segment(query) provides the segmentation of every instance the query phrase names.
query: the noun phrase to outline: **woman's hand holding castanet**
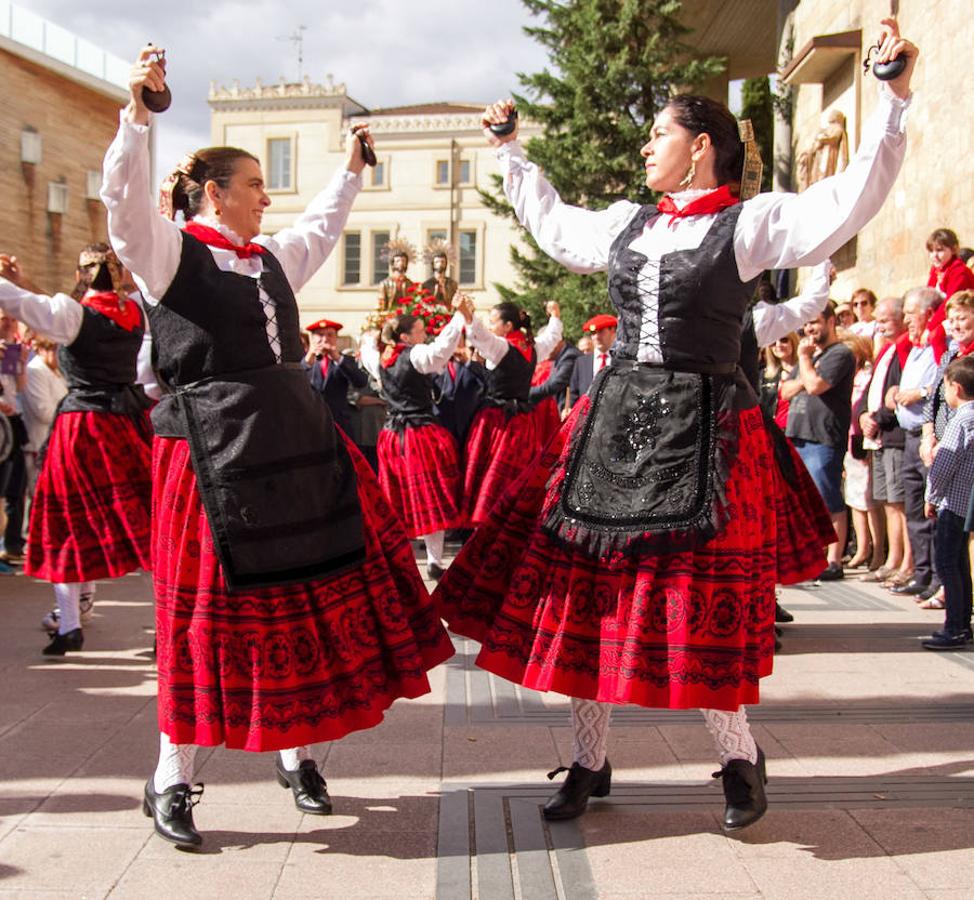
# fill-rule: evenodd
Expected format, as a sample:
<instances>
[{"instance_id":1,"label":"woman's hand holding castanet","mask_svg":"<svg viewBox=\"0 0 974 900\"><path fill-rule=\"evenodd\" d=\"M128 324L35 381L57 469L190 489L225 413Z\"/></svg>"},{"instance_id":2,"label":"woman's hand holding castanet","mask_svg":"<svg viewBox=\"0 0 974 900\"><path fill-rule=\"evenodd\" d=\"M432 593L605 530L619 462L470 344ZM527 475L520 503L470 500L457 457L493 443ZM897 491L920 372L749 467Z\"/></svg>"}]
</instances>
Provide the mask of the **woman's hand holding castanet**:
<instances>
[{"instance_id":1,"label":"woman's hand holding castanet","mask_svg":"<svg viewBox=\"0 0 974 900\"><path fill-rule=\"evenodd\" d=\"M881 20L882 31L880 41L880 48L874 63L884 63L901 56L906 57L906 68L896 79L886 82L897 97L904 99L910 95L910 81L919 52L918 48L914 44L900 36L898 22L893 18L885 18Z\"/></svg>"},{"instance_id":2,"label":"woman's hand holding castanet","mask_svg":"<svg viewBox=\"0 0 974 900\"><path fill-rule=\"evenodd\" d=\"M142 48L138 58L130 70L129 79L130 100L129 107L129 120L136 124L146 125L149 121L149 111L145 105L142 93L143 89L161 92L165 89L166 63L160 56L164 53L163 49L150 44Z\"/></svg>"},{"instance_id":3,"label":"woman's hand holding castanet","mask_svg":"<svg viewBox=\"0 0 974 900\"><path fill-rule=\"evenodd\" d=\"M482 124L486 138L491 145L497 147L517 139L519 127L516 122L512 133L503 136L495 134L490 128L491 125L497 125L505 123L514 110L515 106L513 99L501 100L486 107L482 117Z\"/></svg>"}]
</instances>

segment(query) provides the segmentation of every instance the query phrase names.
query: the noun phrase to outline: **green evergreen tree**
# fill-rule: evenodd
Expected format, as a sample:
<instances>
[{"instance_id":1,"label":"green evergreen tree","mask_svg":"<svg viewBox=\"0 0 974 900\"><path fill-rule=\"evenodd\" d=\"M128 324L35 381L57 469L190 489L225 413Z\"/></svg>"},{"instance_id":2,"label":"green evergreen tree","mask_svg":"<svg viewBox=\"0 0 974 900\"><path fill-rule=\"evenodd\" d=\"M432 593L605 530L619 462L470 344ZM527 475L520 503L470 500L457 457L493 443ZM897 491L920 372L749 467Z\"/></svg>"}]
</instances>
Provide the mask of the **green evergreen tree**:
<instances>
[{"instance_id":1,"label":"green evergreen tree","mask_svg":"<svg viewBox=\"0 0 974 900\"><path fill-rule=\"evenodd\" d=\"M687 40L692 30L680 22L680 0L523 0L524 6L544 23L524 31L547 49L551 65L538 74L518 74L523 93L514 95L521 115L541 125L542 133L525 144L529 157L540 166L565 202L598 210L623 197L639 203L652 202L639 152L654 118L674 92L692 89L724 69L723 59L697 57ZM510 253L518 276L518 286L495 285L502 297L520 303L537 319L544 319L544 303L551 298L560 301L568 335L578 337L581 324L593 314L609 310L604 273L588 276L572 274L541 252L527 233L522 231L530 250L526 254L514 245ZM498 215L513 217L513 211L503 196L499 178L495 177L495 192L480 192L484 203Z\"/></svg>"},{"instance_id":2,"label":"green evergreen tree","mask_svg":"<svg viewBox=\"0 0 974 900\"><path fill-rule=\"evenodd\" d=\"M743 82L741 95L742 105L740 117L744 119L751 119L764 166L762 176L762 191L770 190L772 185L773 139L774 116L772 95L769 77L747 79Z\"/></svg>"}]
</instances>

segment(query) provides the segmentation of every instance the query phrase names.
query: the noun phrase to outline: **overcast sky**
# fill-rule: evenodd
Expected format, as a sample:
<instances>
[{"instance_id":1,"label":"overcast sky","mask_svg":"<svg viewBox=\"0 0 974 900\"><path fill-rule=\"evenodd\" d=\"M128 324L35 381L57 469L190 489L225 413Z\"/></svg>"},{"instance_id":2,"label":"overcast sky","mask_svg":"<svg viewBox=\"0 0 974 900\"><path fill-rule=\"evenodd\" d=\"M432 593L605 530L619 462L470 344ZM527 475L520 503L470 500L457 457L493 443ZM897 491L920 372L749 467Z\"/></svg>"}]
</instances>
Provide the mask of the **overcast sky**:
<instances>
[{"instance_id":1,"label":"overcast sky","mask_svg":"<svg viewBox=\"0 0 974 900\"><path fill-rule=\"evenodd\" d=\"M149 4L103 0L20 0L19 4L129 61L148 40L166 47L174 106L158 120L157 160L161 171L167 171L184 153L210 143L207 98L210 80L229 85L234 79L251 86L259 76L266 84L286 75L289 81L298 80L297 50L286 37L304 24L304 70L314 82L323 82L327 74L346 84L349 95L369 108L438 100L485 101L508 95L517 85L516 73L539 71L546 61L542 48L523 34L522 26L535 22L518 0L286 0L170 0Z\"/></svg>"}]
</instances>

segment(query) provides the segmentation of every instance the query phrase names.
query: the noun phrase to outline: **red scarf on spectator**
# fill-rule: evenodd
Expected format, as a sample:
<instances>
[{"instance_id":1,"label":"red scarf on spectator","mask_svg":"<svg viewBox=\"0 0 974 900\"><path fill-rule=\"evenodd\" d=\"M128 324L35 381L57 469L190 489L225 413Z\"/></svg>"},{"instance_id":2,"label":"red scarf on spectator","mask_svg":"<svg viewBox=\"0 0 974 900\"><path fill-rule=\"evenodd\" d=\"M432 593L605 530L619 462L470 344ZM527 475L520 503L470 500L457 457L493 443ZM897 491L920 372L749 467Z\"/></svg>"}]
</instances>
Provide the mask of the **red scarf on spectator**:
<instances>
[{"instance_id":1,"label":"red scarf on spectator","mask_svg":"<svg viewBox=\"0 0 974 900\"><path fill-rule=\"evenodd\" d=\"M138 303L132 300L127 300L122 305L120 296L115 291L88 291L80 301L83 306L87 306L111 320L128 332L134 331L142 322L142 318Z\"/></svg>"},{"instance_id":2,"label":"red scarf on spectator","mask_svg":"<svg viewBox=\"0 0 974 900\"><path fill-rule=\"evenodd\" d=\"M508 342L521 352L525 359L530 362L532 358L532 347L528 342L525 334L519 329L507 333L506 338Z\"/></svg>"},{"instance_id":3,"label":"red scarf on spectator","mask_svg":"<svg viewBox=\"0 0 974 900\"><path fill-rule=\"evenodd\" d=\"M248 259L255 255L261 255L266 252L266 248L253 242L249 242L241 246L235 244L217 230L192 220L184 226L183 230L205 244L222 249L234 251L239 258Z\"/></svg>"},{"instance_id":4,"label":"red scarf on spectator","mask_svg":"<svg viewBox=\"0 0 974 900\"><path fill-rule=\"evenodd\" d=\"M729 186L725 184L713 191L692 201L680 209L669 195L663 197L657 205L658 212L671 215L668 224L672 224L677 218L715 213L725 208L735 205L740 202L739 198L732 194Z\"/></svg>"},{"instance_id":5,"label":"red scarf on spectator","mask_svg":"<svg viewBox=\"0 0 974 900\"><path fill-rule=\"evenodd\" d=\"M885 355L889 351L895 347L896 352L901 368L905 366L908 357L913 345L908 331L900 335L896 340L885 345L875 360L877 364Z\"/></svg>"},{"instance_id":6,"label":"red scarf on spectator","mask_svg":"<svg viewBox=\"0 0 974 900\"><path fill-rule=\"evenodd\" d=\"M396 362L401 354L408 347L403 343L397 343L390 354L382 360L381 365L385 368L391 368Z\"/></svg>"}]
</instances>

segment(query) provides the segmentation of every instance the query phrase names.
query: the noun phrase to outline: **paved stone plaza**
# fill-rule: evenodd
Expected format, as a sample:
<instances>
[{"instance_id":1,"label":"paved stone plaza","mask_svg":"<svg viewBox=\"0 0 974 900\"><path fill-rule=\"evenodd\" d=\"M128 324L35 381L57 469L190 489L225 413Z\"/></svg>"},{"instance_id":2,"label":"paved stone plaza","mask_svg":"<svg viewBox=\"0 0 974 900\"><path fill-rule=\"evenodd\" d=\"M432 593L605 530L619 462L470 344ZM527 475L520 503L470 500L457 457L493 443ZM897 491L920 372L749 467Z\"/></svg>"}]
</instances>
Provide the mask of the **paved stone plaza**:
<instances>
[{"instance_id":1,"label":"paved stone plaza","mask_svg":"<svg viewBox=\"0 0 974 900\"><path fill-rule=\"evenodd\" d=\"M361 897L574 900L585 898L971 898L974 886L974 651L939 655L921 650L917 639L939 625L941 615L855 581L785 590L783 602L797 617L751 721L768 758L771 808L764 820L734 839L721 834L722 792L709 776L717 767L711 742L698 713L618 710L608 750L615 772L612 795L576 822L545 825L538 806L552 791L543 773L571 759L567 701L516 689L473 668L476 645L458 640L458 655L432 675L433 693L418 701L397 703L381 726L318 750L337 812L330 818L302 816L272 777L273 757L218 750L200 753L198 779L207 785L195 819L206 839L202 854L184 854L155 837L140 808L142 788L156 754L151 584L143 575L102 585L84 653L53 661L39 655L46 640L38 625L52 598L49 586L18 575L0 581L0 898L357 898Z\"/></svg>"}]
</instances>

